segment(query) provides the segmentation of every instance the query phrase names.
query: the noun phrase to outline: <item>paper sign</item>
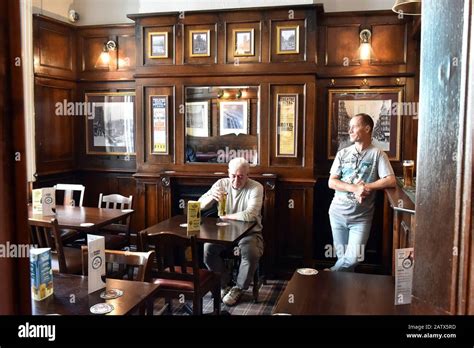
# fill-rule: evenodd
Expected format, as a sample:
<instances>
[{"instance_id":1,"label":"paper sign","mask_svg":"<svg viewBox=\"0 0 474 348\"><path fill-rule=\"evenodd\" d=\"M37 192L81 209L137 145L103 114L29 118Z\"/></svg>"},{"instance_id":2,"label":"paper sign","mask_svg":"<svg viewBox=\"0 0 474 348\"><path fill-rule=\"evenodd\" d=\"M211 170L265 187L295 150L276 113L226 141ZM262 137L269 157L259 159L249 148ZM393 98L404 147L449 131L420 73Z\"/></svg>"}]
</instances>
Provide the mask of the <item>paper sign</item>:
<instances>
[{"instance_id":1,"label":"paper sign","mask_svg":"<svg viewBox=\"0 0 474 348\"><path fill-rule=\"evenodd\" d=\"M196 201L188 201L187 214L187 230L188 232L195 231L199 231L200 229L201 214L200 208L201 210L200 202Z\"/></svg>"},{"instance_id":2,"label":"paper sign","mask_svg":"<svg viewBox=\"0 0 474 348\"><path fill-rule=\"evenodd\" d=\"M56 215L52 209L56 207L55 200L55 190L53 186L48 188L43 188L32 190L32 194L33 214L41 214L45 216L49 216Z\"/></svg>"},{"instance_id":3,"label":"paper sign","mask_svg":"<svg viewBox=\"0 0 474 348\"><path fill-rule=\"evenodd\" d=\"M53 276L51 262L51 248L37 248L35 249L30 249L30 269L31 285L32 295L35 300L39 301L53 294Z\"/></svg>"},{"instance_id":4,"label":"paper sign","mask_svg":"<svg viewBox=\"0 0 474 348\"><path fill-rule=\"evenodd\" d=\"M88 254L88 292L89 294L105 287L106 283L105 282L106 267L105 266L105 237L93 235L87 234Z\"/></svg>"},{"instance_id":5,"label":"paper sign","mask_svg":"<svg viewBox=\"0 0 474 348\"><path fill-rule=\"evenodd\" d=\"M411 303L412 287L413 276L414 256L414 248L406 248L402 249L396 249L395 252L396 259L395 280L395 305L407 304Z\"/></svg>"}]
</instances>

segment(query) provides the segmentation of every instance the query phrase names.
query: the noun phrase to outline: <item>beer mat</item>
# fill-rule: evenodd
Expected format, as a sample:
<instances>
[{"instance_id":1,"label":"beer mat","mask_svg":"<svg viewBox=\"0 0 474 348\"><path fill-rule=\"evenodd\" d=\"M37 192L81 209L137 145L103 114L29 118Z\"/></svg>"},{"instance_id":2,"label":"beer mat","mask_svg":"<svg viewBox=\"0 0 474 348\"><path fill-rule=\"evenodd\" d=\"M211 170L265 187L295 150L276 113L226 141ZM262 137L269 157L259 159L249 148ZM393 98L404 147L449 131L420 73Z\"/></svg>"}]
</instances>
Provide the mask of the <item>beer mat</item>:
<instances>
[{"instance_id":1,"label":"beer mat","mask_svg":"<svg viewBox=\"0 0 474 348\"><path fill-rule=\"evenodd\" d=\"M94 314L105 314L109 313L114 310L114 306L110 304L106 303L99 303L94 305L90 308L90 312Z\"/></svg>"},{"instance_id":2,"label":"beer mat","mask_svg":"<svg viewBox=\"0 0 474 348\"><path fill-rule=\"evenodd\" d=\"M94 226L94 223L81 223L80 226L83 227L89 227Z\"/></svg>"},{"instance_id":3,"label":"beer mat","mask_svg":"<svg viewBox=\"0 0 474 348\"><path fill-rule=\"evenodd\" d=\"M100 295L100 297L103 299L114 299L122 296L123 295L123 291L119 289L109 289L105 291L103 291Z\"/></svg>"},{"instance_id":4,"label":"beer mat","mask_svg":"<svg viewBox=\"0 0 474 348\"><path fill-rule=\"evenodd\" d=\"M187 223L183 223L178 226L183 227L184 227L184 228L188 226L188 224Z\"/></svg>"},{"instance_id":5,"label":"beer mat","mask_svg":"<svg viewBox=\"0 0 474 348\"><path fill-rule=\"evenodd\" d=\"M316 269L308 268L300 268L296 270L298 271L297 272L302 275L314 275L318 274L318 271Z\"/></svg>"},{"instance_id":6,"label":"beer mat","mask_svg":"<svg viewBox=\"0 0 474 348\"><path fill-rule=\"evenodd\" d=\"M278 316L290 316L293 314L287 313L274 313L271 315Z\"/></svg>"},{"instance_id":7,"label":"beer mat","mask_svg":"<svg viewBox=\"0 0 474 348\"><path fill-rule=\"evenodd\" d=\"M227 222L218 222L217 221L216 226L226 226L231 225Z\"/></svg>"},{"instance_id":8,"label":"beer mat","mask_svg":"<svg viewBox=\"0 0 474 348\"><path fill-rule=\"evenodd\" d=\"M132 209L125 209L121 210L123 213L129 213L135 211Z\"/></svg>"}]
</instances>

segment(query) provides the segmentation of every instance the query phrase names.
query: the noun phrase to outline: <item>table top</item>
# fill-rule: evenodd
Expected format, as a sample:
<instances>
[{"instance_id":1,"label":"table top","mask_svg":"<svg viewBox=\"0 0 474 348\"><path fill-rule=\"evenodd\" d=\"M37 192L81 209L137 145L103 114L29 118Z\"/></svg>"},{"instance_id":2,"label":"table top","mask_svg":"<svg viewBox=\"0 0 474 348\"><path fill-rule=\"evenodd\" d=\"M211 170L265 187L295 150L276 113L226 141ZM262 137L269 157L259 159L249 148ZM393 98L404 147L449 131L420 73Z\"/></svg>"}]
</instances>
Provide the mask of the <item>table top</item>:
<instances>
[{"instance_id":1,"label":"table top","mask_svg":"<svg viewBox=\"0 0 474 348\"><path fill-rule=\"evenodd\" d=\"M106 289L122 289L123 295L115 299L107 300L100 299L100 293L105 290L104 288L88 295L88 278L85 276L57 273L53 273L53 285L54 293L42 301L31 300L32 306L32 315L58 314L63 315L93 315L90 311L90 307L98 303L106 302L114 306L114 310L106 315L125 315L130 313L136 309L154 294L160 285L149 283L116 279L106 279Z\"/></svg>"},{"instance_id":2,"label":"table top","mask_svg":"<svg viewBox=\"0 0 474 348\"><path fill-rule=\"evenodd\" d=\"M44 216L40 214L33 214L32 206L28 204L28 210L29 222L32 226L36 223L45 224L49 224L53 218L57 217L58 225L62 228L68 228L87 231L100 229L101 228L112 223L122 220L134 212L130 209L126 210L91 207L79 207L56 205L56 215L50 216ZM85 223L91 223L94 225L84 226L80 226Z\"/></svg>"},{"instance_id":3,"label":"table top","mask_svg":"<svg viewBox=\"0 0 474 348\"><path fill-rule=\"evenodd\" d=\"M280 297L272 313L285 313L295 315L397 315L430 314L447 314L435 310L413 298L410 305L394 305L394 292L395 278L391 276L343 272L320 271L315 275L302 275L297 272L294 273L286 288Z\"/></svg>"},{"instance_id":4,"label":"table top","mask_svg":"<svg viewBox=\"0 0 474 348\"><path fill-rule=\"evenodd\" d=\"M227 245L234 244L244 237L256 224L256 222L248 222L232 220L223 220L211 217L203 217L201 221L200 230L196 231L188 232L186 227L181 227L180 224L186 223L186 215L178 215L149 227L145 231L150 235L156 234L162 232L170 232L187 237L192 235L196 237L197 241L204 242L210 242ZM229 224L226 226L217 226L216 223L221 221Z\"/></svg>"}]
</instances>

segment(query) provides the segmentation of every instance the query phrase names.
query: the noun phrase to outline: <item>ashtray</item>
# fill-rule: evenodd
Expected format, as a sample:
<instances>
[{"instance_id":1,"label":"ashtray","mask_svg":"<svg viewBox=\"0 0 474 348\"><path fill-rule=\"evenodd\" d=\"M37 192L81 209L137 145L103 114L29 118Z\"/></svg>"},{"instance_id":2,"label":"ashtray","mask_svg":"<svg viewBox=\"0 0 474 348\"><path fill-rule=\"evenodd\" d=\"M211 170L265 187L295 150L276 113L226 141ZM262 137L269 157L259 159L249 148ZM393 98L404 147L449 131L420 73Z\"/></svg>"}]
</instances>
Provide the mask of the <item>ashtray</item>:
<instances>
[{"instance_id":1,"label":"ashtray","mask_svg":"<svg viewBox=\"0 0 474 348\"><path fill-rule=\"evenodd\" d=\"M109 289L107 290L102 292L99 296L103 299L109 300L107 299L114 299L122 296L123 295L123 291L119 289Z\"/></svg>"},{"instance_id":2,"label":"ashtray","mask_svg":"<svg viewBox=\"0 0 474 348\"><path fill-rule=\"evenodd\" d=\"M106 303L99 303L94 305L90 308L90 312L94 314L105 314L109 313L114 310L114 306L110 304Z\"/></svg>"},{"instance_id":3,"label":"ashtray","mask_svg":"<svg viewBox=\"0 0 474 348\"><path fill-rule=\"evenodd\" d=\"M316 269L310 268L300 268L296 270L298 271L297 272L302 275L314 275L318 274L318 271Z\"/></svg>"}]
</instances>

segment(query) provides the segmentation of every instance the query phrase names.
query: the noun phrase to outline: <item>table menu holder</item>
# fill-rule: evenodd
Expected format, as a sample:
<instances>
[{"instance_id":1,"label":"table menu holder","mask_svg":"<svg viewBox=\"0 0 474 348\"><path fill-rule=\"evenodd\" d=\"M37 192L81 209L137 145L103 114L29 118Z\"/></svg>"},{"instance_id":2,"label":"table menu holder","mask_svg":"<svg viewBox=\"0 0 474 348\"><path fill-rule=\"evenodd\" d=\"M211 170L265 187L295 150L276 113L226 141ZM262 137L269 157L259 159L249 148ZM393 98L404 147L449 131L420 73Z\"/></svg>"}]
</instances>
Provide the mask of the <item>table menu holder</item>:
<instances>
[{"instance_id":1,"label":"table menu holder","mask_svg":"<svg viewBox=\"0 0 474 348\"><path fill-rule=\"evenodd\" d=\"M199 231L200 229L201 215L201 209L200 202L196 201L188 201L187 212L187 231L190 232L195 231Z\"/></svg>"},{"instance_id":2,"label":"table menu holder","mask_svg":"<svg viewBox=\"0 0 474 348\"><path fill-rule=\"evenodd\" d=\"M105 263L105 238L101 236L87 234L88 256L88 294L92 293L105 287L106 286L105 279L106 270Z\"/></svg>"},{"instance_id":3,"label":"table menu holder","mask_svg":"<svg viewBox=\"0 0 474 348\"><path fill-rule=\"evenodd\" d=\"M51 262L51 248L36 248L30 249L30 270L31 284L32 296L35 301L40 301L53 294L53 276Z\"/></svg>"},{"instance_id":4,"label":"table menu holder","mask_svg":"<svg viewBox=\"0 0 474 348\"><path fill-rule=\"evenodd\" d=\"M44 216L51 216L55 215L54 210L56 206L55 201L55 187L49 187L47 188L43 188L32 190L32 196L33 214L40 214Z\"/></svg>"},{"instance_id":5,"label":"table menu holder","mask_svg":"<svg viewBox=\"0 0 474 348\"><path fill-rule=\"evenodd\" d=\"M412 286L413 277L414 255L414 248L405 248L403 249L396 249L395 252L396 257L395 280L395 305L411 304Z\"/></svg>"}]
</instances>

